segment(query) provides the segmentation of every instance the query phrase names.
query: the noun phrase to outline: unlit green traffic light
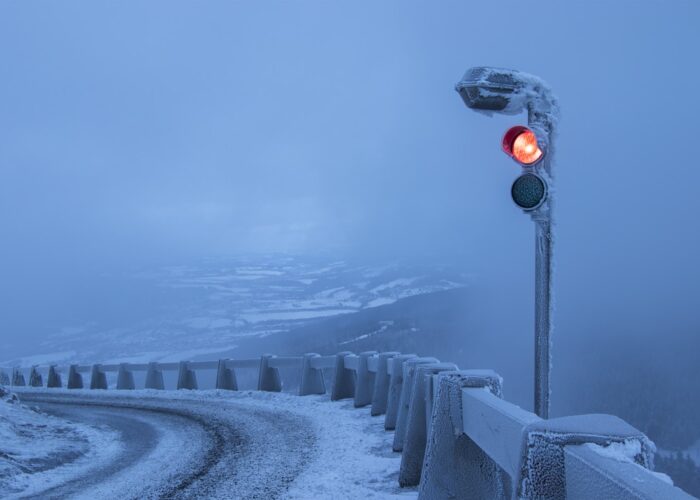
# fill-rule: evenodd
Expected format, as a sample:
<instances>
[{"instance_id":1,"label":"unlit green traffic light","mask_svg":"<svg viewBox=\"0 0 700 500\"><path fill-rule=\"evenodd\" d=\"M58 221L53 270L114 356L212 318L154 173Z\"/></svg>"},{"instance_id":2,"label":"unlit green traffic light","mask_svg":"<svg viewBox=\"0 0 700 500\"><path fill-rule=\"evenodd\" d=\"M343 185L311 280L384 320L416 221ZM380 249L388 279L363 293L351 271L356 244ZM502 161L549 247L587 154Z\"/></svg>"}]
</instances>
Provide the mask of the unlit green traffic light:
<instances>
[{"instance_id":1,"label":"unlit green traffic light","mask_svg":"<svg viewBox=\"0 0 700 500\"><path fill-rule=\"evenodd\" d=\"M539 207L545 200L547 193L546 185L543 179L538 175L531 173L525 173L516 179L512 186L511 192L513 200L521 209L528 211L533 210Z\"/></svg>"}]
</instances>

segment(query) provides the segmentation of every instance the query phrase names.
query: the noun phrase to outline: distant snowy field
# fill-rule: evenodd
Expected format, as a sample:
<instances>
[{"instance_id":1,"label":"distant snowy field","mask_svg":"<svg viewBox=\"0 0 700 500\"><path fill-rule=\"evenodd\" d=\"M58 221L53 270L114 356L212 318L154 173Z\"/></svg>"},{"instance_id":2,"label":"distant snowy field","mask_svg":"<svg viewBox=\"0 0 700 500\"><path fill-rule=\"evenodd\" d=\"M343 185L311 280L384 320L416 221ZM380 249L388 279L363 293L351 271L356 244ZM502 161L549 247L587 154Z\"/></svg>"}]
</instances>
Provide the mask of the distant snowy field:
<instances>
[{"instance_id":1,"label":"distant snowy field","mask_svg":"<svg viewBox=\"0 0 700 500\"><path fill-rule=\"evenodd\" d=\"M370 408L354 409L352 401L330 402L328 396L310 396L300 397L282 393L200 391L195 393L187 391L144 391L116 394L125 400L147 397L168 400L195 400L220 405L222 411L240 411L241 407L254 411L261 409L289 412L303 417L310 422L317 437L310 461L281 497L295 499L318 498L417 498L416 489L399 489L397 481L401 455L391 451L392 433L384 431L382 417L369 417ZM105 428L74 424L36 412L17 403L4 402L0 402L0 490L16 496L39 493L44 489L86 473L115 458L122 445L117 435ZM115 398L115 391L70 391L71 394L88 394L92 397ZM140 470L158 470L158 456L151 456ZM71 463L60 465L61 459L72 459ZM41 389L24 389L28 391L46 391ZM181 443L174 442L173 446L181 447ZM134 479L124 475L126 481Z\"/></svg>"},{"instance_id":2,"label":"distant snowy field","mask_svg":"<svg viewBox=\"0 0 700 500\"><path fill-rule=\"evenodd\" d=\"M247 337L259 337L285 332L316 319L350 313L392 303L403 298L465 286L467 276L445 267L397 264L374 266L353 264L343 261L302 259L298 257L278 255L243 259L224 260L135 272L127 276L107 276L96 289L101 295L95 300L97 307L86 305L86 311L76 311L74 324L56 325L29 352L27 346L15 349L8 345L0 365L25 367L50 363L177 361L231 350Z\"/></svg>"}]
</instances>

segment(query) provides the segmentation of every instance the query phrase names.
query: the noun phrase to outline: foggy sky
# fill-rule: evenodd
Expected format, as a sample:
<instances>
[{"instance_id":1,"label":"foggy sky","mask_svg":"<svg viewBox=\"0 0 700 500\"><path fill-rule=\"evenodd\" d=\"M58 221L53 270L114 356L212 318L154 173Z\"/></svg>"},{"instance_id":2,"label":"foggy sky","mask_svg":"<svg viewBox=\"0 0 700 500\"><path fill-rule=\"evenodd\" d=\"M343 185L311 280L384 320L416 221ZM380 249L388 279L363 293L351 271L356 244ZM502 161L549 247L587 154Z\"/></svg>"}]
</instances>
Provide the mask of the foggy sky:
<instances>
[{"instance_id":1,"label":"foggy sky","mask_svg":"<svg viewBox=\"0 0 700 500\"><path fill-rule=\"evenodd\" d=\"M607 316L618 310L637 317L637 324L697 324L700 241L698 226L700 170L697 154L700 5L696 2L536 2L408 2L122 2L0 3L0 191L2 335L8 335L83 288L92 276L116 268L258 251L329 252L347 256L459 262L483 285L504 291L503 303L532 294L533 226L512 204L508 191L519 170L498 148L502 132L525 117L483 117L464 107L453 87L468 67L482 64L522 69L548 81L559 98L562 116L556 159L558 328L565 333L578 314Z\"/></svg>"}]
</instances>

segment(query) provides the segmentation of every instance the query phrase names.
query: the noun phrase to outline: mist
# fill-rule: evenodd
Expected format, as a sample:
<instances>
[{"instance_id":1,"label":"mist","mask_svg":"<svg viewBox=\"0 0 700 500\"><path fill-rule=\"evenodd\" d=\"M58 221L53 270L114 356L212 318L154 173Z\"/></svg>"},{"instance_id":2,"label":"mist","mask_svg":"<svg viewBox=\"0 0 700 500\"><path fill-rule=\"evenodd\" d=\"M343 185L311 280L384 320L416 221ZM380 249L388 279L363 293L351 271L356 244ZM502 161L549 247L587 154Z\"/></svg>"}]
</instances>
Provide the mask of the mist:
<instances>
[{"instance_id":1,"label":"mist","mask_svg":"<svg viewBox=\"0 0 700 500\"><path fill-rule=\"evenodd\" d=\"M136 5L96 2L29 3L5 2L0 6L0 223L0 281L2 360L35 354L37 343L65 328L92 322L129 323L176 299L129 277L144 270L240 256L288 255L371 264L401 262L413 266L447 266L467 276L468 302L452 311L464 328L438 339L443 352L457 349L478 367L498 369L517 403L531 408L534 224L510 201L510 187L520 168L500 150L500 137L509 126L526 122L526 117L486 117L467 110L453 87L468 67L480 65L514 68L540 76L552 86L562 109L556 148L554 407L557 412L618 410L611 401L649 390L638 374L679 389L664 411L672 415L687 397L698 408L697 384L700 379L693 356L700 346L700 224L700 175L694 138L700 107L697 90L700 7L697 2L475 3L458 2L246 3L152 2ZM689 443L668 437L667 446L685 447L700 436L695 412L688 415ZM581 398L595 387L618 387L607 402Z\"/></svg>"}]
</instances>

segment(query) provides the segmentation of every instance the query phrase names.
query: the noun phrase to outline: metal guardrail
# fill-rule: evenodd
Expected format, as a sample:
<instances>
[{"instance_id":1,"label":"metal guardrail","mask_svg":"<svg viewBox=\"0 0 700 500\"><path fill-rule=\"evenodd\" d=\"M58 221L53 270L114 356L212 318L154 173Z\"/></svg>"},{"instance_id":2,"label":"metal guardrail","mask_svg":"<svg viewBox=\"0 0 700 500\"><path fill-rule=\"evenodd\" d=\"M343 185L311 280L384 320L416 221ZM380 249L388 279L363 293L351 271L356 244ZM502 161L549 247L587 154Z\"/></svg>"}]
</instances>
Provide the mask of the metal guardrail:
<instances>
[{"instance_id":1,"label":"metal guardrail","mask_svg":"<svg viewBox=\"0 0 700 500\"><path fill-rule=\"evenodd\" d=\"M258 390L282 391L281 369L298 369L300 378L298 395L326 394L323 370L332 371L331 400L352 399L355 407L371 407L371 415L385 415L384 428L394 431L394 450L402 453L399 480L400 486L418 486L420 499L465 498L548 498L679 499L694 498L651 471L653 446L643 434L616 417L605 415L586 415L545 420L502 399L501 378L491 370L460 370L453 364L409 354L370 351L357 354L347 352L324 356L313 354L280 357L269 355L251 359L225 359L213 361L131 363L30 367L29 386L62 387L64 374L67 388L84 388L83 374L90 373L89 388L108 389L107 373L117 373L117 380L111 384L118 389L135 389L133 372L146 372L145 388L163 389L163 371L177 371L177 389L198 389L196 371L216 370L216 389L238 390L236 370L258 369ZM10 377L0 368L0 383L20 387L26 385L23 369L14 368ZM623 450L638 450L635 456L609 452L617 447Z\"/></svg>"}]
</instances>

